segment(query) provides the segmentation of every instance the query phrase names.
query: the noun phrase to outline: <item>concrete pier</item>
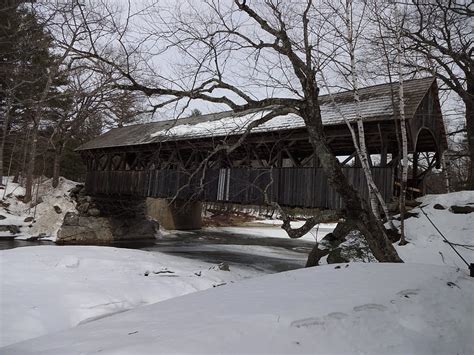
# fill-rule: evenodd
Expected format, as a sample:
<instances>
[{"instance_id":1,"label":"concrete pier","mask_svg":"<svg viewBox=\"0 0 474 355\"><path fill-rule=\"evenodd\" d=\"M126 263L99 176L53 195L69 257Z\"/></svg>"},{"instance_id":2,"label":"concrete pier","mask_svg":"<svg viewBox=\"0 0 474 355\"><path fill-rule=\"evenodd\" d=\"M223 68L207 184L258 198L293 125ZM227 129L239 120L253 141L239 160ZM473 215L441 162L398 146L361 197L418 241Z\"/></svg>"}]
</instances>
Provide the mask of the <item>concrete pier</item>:
<instances>
[{"instance_id":1,"label":"concrete pier","mask_svg":"<svg viewBox=\"0 0 474 355\"><path fill-rule=\"evenodd\" d=\"M158 221L159 225L168 230L187 230L202 229L202 203L199 201L182 201L178 200L170 203L171 199L157 198L146 198L146 210L148 216Z\"/></svg>"}]
</instances>

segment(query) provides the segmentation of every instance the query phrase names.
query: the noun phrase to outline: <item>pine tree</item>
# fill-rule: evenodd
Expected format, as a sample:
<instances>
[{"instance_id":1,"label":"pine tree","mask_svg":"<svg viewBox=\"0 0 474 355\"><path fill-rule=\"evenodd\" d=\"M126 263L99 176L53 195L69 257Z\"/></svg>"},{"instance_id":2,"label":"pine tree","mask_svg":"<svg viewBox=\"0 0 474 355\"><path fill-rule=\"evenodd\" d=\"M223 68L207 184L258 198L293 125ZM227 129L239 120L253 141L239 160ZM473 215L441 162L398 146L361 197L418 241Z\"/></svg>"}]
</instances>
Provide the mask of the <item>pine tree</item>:
<instances>
[{"instance_id":1,"label":"pine tree","mask_svg":"<svg viewBox=\"0 0 474 355\"><path fill-rule=\"evenodd\" d=\"M26 175L26 192L25 201L30 201L32 196L33 175L35 167L39 128L42 120L46 120L51 112L51 108L58 104L60 93L59 87L65 83L64 78L56 74L55 67L57 58L51 52L53 41L37 14L20 1L12 1L0 9L0 53L2 60L0 71L0 112L2 112L2 138L0 156L3 175L5 149L6 141L10 136L15 141L13 145L18 149L15 155L23 157L14 162L15 171ZM10 134L16 130L22 133ZM23 142L18 138L23 135Z\"/></svg>"}]
</instances>

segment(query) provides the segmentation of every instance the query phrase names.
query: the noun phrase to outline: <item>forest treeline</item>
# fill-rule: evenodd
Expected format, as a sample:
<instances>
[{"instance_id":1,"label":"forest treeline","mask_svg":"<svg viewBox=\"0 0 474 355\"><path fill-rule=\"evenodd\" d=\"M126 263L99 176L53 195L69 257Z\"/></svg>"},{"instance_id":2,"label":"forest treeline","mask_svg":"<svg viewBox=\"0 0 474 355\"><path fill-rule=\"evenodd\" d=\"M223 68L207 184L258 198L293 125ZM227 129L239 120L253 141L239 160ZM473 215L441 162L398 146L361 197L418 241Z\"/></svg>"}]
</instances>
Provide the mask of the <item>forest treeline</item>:
<instances>
[{"instance_id":1,"label":"forest treeline","mask_svg":"<svg viewBox=\"0 0 474 355\"><path fill-rule=\"evenodd\" d=\"M11 1L2 1L0 9L0 105L2 136L0 151L0 176L14 176L15 182L21 180L27 187L25 201L31 200L33 177L41 175L53 177L53 185L56 186L60 175L73 180L81 180L85 172L85 168L79 155L73 151L79 145L104 132L104 130L133 122L140 117L142 104L137 94L118 89L110 75L97 75L101 68L86 67L84 59L74 55L70 48L59 45L57 38L61 23L67 15L70 8L56 4L54 9L43 9L26 1ZM71 45L82 36L81 31L76 31L68 44Z\"/></svg>"}]
</instances>

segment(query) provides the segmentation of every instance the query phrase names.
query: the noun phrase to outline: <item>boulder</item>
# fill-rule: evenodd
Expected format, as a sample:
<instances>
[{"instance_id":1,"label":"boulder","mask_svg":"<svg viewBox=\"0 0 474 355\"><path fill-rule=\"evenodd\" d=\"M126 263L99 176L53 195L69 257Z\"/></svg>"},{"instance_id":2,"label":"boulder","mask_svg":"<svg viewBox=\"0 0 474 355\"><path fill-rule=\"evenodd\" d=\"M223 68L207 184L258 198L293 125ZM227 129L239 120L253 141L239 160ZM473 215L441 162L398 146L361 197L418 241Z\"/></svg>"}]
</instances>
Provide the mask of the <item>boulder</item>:
<instances>
[{"instance_id":1,"label":"boulder","mask_svg":"<svg viewBox=\"0 0 474 355\"><path fill-rule=\"evenodd\" d=\"M65 215L63 222L63 225L68 226L78 226L79 224L79 216L77 213L71 212L67 212Z\"/></svg>"},{"instance_id":2,"label":"boulder","mask_svg":"<svg viewBox=\"0 0 474 355\"><path fill-rule=\"evenodd\" d=\"M62 209L57 205L54 205L53 207L55 211L57 214L61 214L62 213Z\"/></svg>"},{"instance_id":3,"label":"boulder","mask_svg":"<svg viewBox=\"0 0 474 355\"><path fill-rule=\"evenodd\" d=\"M85 214L86 214L89 208L90 204L88 202L84 202L77 205L76 208L80 213Z\"/></svg>"},{"instance_id":4,"label":"boulder","mask_svg":"<svg viewBox=\"0 0 474 355\"><path fill-rule=\"evenodd\" d=\"M350 261L341 255L342 250L341 248L337 248L335 249L330 251L327 258L327 262L328 264L341 263L345 263Z\"/></svg>"},{"instance_id":5,"label":"boulder","mask_svg":"<svg viewBox=\"0 0 474 355\"><path fill-rule=\"evenodd\" d=\"M113 241L113 237L111 227L108 218L95 218L81 217L69 216L69 223L76 221L77 225L63 225L58 232L56 243L61 244L96 244L100 245L109 244Z\"/></svg>"},{"instance_id":6,"label":"boulder","mask_svg":"<svg viewBox=\"0 0 474 355\"><path fill-rule=\"evenodd\" d=\"M62 227L59 229L56 243L61 244L79 244L102 245L112 245L117 242L124 242L150 240L154 239L157 229L156 222L140 219L122 219L110 217L104 217L82 216L70 212L66 214Z\"/></svg>"},{"instance_id":7,"label":"boulder","mask_svg":"<svg viewBox=\"0 0 474 355\"><path fill-rule=\"evenodd\" d=\"M90 208L87 213L91 216L96 217L100 215L100 210L96 208Z\"/></svg>"},{"instance_id":8,"label":"boulder","mask_svg":"<svg viewBox=\"0 0 474 355\"><path fill-rule=\"evenodd\" d=\"M24 220L24 222L29 223L29 222L33 222L34 221L34 217L30 216L31 217L26 217Z\"/></svg>"},{"instance_id":9,"label":"boulder","mask_svg":"<svg viewBox=\"0 0 474 355\"><path fill-rule=\"evenodd\" d=\"M224 262L223 262L218 265L218 269L224 271L230 271L230 269L228 263Z\"/></svg>"},{"instance_id":10,"label":"boulder","mask_svg":"<svg viewBox=\"0 0 474 355\"><path fill-rule=\"evenodd\" d=\"M458 206L454 205L450 207L451 212L455 214L468 214L474 212L474 207L470 206Z\"/></svg>"},{"instance_id":11,"label":"boulder","mask_svg":"<svg viewBox=\"0 0 474 355\"><path fill-rule=\"evenodd\" d=\"M447 208L442 205L437 203L438 204L436 204L432 207L437 210L444 210Z\"/></svg>"},{"instance_id":12,"label":"boulder","mask_svg":"<svg viewBox=\"0 0 474 355\"><path fill-rule=\"evenodd\" d=\"M9 232L12 234L18 234L20 233L20 229L18 226L14 225L0 225L0 232Z\"/></svg>"},{"instance_id":13,"label":"boulder","mask_svg":"<svg viewBox=\"0 0 474 355\"><path fill-rule=\"evenodd\" d=\"M70 195L75 195L79 194L84 187L84 185L79 185L81 184L77 185L69 191Z\"/></svg>"}]
</instances>

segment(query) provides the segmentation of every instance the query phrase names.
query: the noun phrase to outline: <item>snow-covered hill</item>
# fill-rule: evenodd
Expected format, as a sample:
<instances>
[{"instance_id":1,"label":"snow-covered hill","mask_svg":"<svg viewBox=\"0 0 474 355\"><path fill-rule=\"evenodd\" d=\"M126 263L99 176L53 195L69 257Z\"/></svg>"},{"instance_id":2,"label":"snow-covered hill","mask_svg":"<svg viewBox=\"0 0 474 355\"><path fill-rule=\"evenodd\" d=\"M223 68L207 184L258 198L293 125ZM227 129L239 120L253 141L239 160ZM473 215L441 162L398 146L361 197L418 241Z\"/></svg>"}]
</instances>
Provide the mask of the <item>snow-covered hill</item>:
<instances>
[{"instance_id":1,"label":"snow-covered hill","mask_svg":"<svg viewBox=\"0 0 474 355\"><path fill-rule=\"evenodd\" d=\"M470 354L474 353L473 324L474 314L473 309L474 279L468 277L465 271L450 267L413 264L360 264L331 265L282 273L240 282L232 285L176 298L83 325L70 330L17 344L1 350L3 354L140 354L193 353L245 354L254 353L276 354Z\"/></svg>"}]
</instances>

